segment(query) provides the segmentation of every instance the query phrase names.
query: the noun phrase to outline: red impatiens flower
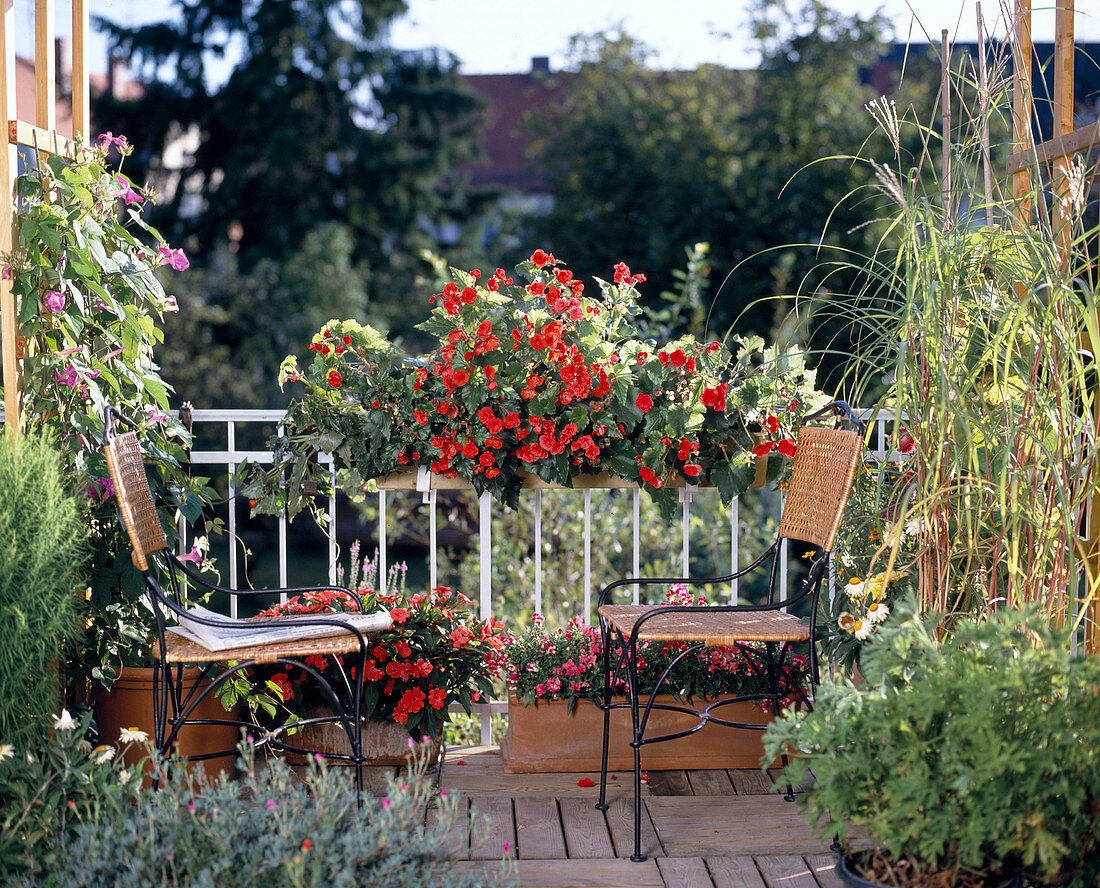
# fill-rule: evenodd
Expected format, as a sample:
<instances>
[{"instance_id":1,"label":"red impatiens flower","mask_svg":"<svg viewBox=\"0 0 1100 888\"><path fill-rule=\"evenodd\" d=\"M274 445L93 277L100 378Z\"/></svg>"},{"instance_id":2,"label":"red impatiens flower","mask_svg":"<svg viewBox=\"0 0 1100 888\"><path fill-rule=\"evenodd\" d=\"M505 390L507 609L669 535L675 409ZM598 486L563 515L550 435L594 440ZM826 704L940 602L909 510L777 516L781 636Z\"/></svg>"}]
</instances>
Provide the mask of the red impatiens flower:
<instances>
[{"instance_id":1,"label":"red impatiens flower","mask_svg":"<svg viewBox=\"0 0 1100 888\"><path fill-rule=\"evenodd\" d=\"M335 369L331 369L327 375L327 381L330 386L334 388L340 388L343 381L343 376Z\"/></svg>"},{"instance_id":2,"label":"red impatiens flower","mask_svg":"<svg viewBox=\"0 0 1100 888\"><path fill-rule=\"evenodd\" d=\"M778 433L779 425L778 419L773 415L768 415L765 420L765 426L770 434L774 434Z\"/></svg>"},{"instance_id":3,"label":"red impatiens flower","mask_svg":"<svg viewBox=\"0 0 1100 888\"><path fill-rule=\"evenodd\" d=\"M653 400L650 395L643 393L637 396L635 403L638 408L644 413L648 413L653 408Z\"/></svg>"},{"instance_id":4,"label":"red impatiens flower","mask_svg":"<svg viewBox=\"0 0 1100 888\"><path fill-rule=\"evenodd\" d=\"M778 452L789 458L793 458L796 450L796 445L793 439L782 439L777 446Z\"/></svg>"},{"instance_id":5,"label":"red impatiens flower","mask_svg":"<svg viewBox=\"0 0 1100 888\"><path fill-rule=\"evenodd\" d=\"M753 451L754 456L761 457L768 455L776 446L775 442L768 441L756 446Z\"/></svg>"},{"instance_id":6,"label":"red impatiens flower","mask_svg":"<svg viewBox=\"0 0 1100 888\"><path fill-rule=\"evenodd\" d=\"M430 706L435 709L441 709L446 703L447 694L445 690L441 688L432 688L428 693L428 701Z\"/></svg>"},{"instance_id":7,"label":"red impatiens flower","mask_svg":"<svg viewBox=\"0 0 1100 888\"><path fill-rule=\"evenodd\" d=\"M702 472L702 465L692 463L688 463L683 466L683 473L689 477L698 477Z\"/></svg>"},{"instance_id":8,"label":"red impatiens flower","mask_svg":"<svg viewBox=\"0 0 1100 888\"><path fill-rule=\"evenodd\" d=\"M541 268L548 264L555 264L556 262L552 254L549 254L541 249L536 249L530 258L531 262L538 267Z\"/></svg>"}]
</instances>

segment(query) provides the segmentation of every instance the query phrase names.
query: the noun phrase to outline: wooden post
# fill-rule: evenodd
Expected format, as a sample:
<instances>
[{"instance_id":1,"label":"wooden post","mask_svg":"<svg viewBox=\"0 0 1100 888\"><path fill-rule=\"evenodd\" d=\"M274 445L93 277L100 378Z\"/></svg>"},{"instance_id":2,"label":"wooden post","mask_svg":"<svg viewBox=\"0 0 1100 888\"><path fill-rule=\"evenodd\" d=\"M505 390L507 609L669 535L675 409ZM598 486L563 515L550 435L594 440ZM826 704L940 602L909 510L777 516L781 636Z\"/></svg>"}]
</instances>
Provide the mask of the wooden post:
<instances>
[{"instance_id":1,"label":"wooden post","mask_svg":"<svg viewBox=\"0 0 1100 888\"><path fill-rule=\"evenodd\" d=\"M56 88L56 75L54 11L54 0L35 0L35 60L36 106L35 120L38 127L48 131L55 130L56 106L57 97Z\"/></svg>"},{"instance_id":2,"label":"wooden post","mask_svg":"<svg viewBox=\"0 0 1100 888\"><path fill-rule=\"evenodd\" d=\"M1013 139L1015 151L1025 151L1032 146L1031 129L1032 105L1032 63L1033 47L1031 33L1032 16L1031 0L1016 0L1014 24L1013 56L1014 64L1013 109ZM1030 173L1026 165L1021 169L1013 173L1012 188L1014 216L1021 226L1029 226L1032 220L1031 196L1032 192Z\"/></svg>"},{"instance_id":3,"label":"wooden post","mask_svg":"<svg viewBox=\"0 0 1100 888\"><path fill-rule=\"evenodd\" d=\"M1073 131L1074 77L1074 0L1059 0L1056 10L1056 24L1054 54L1053 118L1055 139L1063 139ZM1069 172L1072 156L1066 155L1055 160L1052 179L1054 198L1051 218L1052 229L1059 252L1061 267L1066 272L1070 270L1073 233L1071 225L1073 213Z\"/></svg>"},{"instance_id":4,"label":"wooden post","mask_svg":"<svg viewBox=\"0 0 1100 888\"><path fill-rule=\"evenodd\" d=\"M13 40L14 0L0 0L2 11L0 15L0 120L4 125L4 141L0 148L0 253L11 252L14 243L13 218L13 184L15 176L16 150L9 140L7 132L7 121L14 116L14 45ZM22 427L21 402L22 386L21 365L17 352L18 330L15 299L10 278L3 276L0 280L0 355L3 370L5 426L8 433L13 434Z\"/></svg>"},{"instance_id":5,"label":"wooden post","mask_svg":"<svg viewBox=\"0 0 1100 888\"><path fill-rule=\"evenodd\" d=\"M86 36L89 30L89 0L72 0L72 38L71 43L72 61L72 136L74 140L90 140L92 135L90 131L90 102Z\"/></svg>"}]
</instances>

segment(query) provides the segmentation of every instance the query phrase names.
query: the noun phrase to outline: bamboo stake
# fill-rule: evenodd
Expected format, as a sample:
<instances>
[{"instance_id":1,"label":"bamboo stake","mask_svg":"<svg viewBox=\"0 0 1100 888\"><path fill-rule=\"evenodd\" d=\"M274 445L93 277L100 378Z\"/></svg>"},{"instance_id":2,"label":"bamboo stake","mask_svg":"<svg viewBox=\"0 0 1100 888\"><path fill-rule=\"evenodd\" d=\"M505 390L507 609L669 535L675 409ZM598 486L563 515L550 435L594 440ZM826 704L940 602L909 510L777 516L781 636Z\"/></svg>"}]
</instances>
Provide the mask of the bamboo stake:
<instances>
[{"instance_id":1,"label":"bamboo stake","mask_svg":"<svg viewBox=\"0 0 1100 888\"><path fill-rule=\"evenodd\" d=\"M1053 110L1054 138L1061 139L1073 131L1074 77L1074 0L1059 0L1056 12L1056 28L1054 54L1054 106ZM1052 218L1052 228L1058 249L1061 268L1068 272L1071 263L1073 210L1069 170L1072 157L1066 154L1054 161L1053 184L1054 196Z\"/></svg>"},{"instance_id":2,"label":"bamboo stake","mask_svg":"<svg viewBox=\"0 0 1100 888\"><path fill-rule=\"evenodd\" d=\"M943 29L941 33L942 65L941 90L942 125L942 176L941 180L943 213L944 212L945 225L951 217L950 168L951 128L950 91L950 61L947 29Z\"/></svg>"},{"instance_id":3,"label":"bamboo stake","mask_svg":"<svg viewBox=\"0 0 1100 888\"><path fill-rule=\"evenodd\" d=\"M981 9L981 1L976 1L976 13L978 33L979 74L980 80L979 112L981 131L981 143L985 208L986 224L993 224L991 217L993 205L992 173L990 160L989 111L990 101L986 55L984 21Z\"/></svg>"}]
</instances>

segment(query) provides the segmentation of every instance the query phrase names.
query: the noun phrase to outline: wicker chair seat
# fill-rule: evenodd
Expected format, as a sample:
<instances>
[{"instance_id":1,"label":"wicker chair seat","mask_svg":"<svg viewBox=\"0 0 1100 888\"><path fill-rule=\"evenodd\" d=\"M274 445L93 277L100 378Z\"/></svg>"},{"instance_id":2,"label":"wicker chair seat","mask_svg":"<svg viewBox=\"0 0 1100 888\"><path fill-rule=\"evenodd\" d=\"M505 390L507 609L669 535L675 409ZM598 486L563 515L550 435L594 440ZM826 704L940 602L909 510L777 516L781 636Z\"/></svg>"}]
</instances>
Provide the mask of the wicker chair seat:
<instances>
[{"instance_id":1,"label":"wicker chair seat","mask_svg":"<svg viewBox=\"0 0 1100 888\"><path fill-rule=\"evenodd\" d=\"M703 642L709 647L730 645L740 642L754 641L765 642L804 642L810 639L810 627L793 615L778 611L749 611L725 612L707 608L692 612L674 611L646 619L637 635L638 642L671 641L693 643ZM625 637L630 637L638 620L645 614L662 608L655 605L602 605L598 613Z\"/></svg>"},{"instance_id":2,"label":"wicker chair seat","mask_svg":"<svg viewBox=\"0 0 1100 888\"><path fill-rule=\"evenodd\" d=\"M281 642L274 644L261 644L231 649L212 651L198 643L175 632L170 626L165 633L165 662L175 664L219 663L232 660L237 661L250 660L263 664L275 663L280 659L292 658L299 659L315 655L358 654L360 649L357 637L349 632L342 632L334 628L334 635ZM151 651L155 659L160 659L160 646L154 644ZM270 620L279 618L264 618Z\"/></svg>"}]
</instances>

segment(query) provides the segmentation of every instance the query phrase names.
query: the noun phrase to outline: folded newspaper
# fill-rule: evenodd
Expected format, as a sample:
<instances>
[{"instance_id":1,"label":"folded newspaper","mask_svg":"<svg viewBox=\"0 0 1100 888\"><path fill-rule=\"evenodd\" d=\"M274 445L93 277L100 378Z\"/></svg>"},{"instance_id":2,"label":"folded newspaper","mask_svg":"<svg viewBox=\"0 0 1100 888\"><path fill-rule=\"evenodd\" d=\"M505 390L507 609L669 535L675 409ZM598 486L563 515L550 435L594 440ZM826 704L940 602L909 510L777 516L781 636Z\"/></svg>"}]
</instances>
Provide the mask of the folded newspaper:
<instances>
[{"instance_id":1,"label":"folded newspaper","mask_svg":"<svg viewBox=\"0 0 1100 888\"><path fill-rule=\"evenodd\" d=\"M296 622L302 618L320 618L338 621L366 633L387 630L393 625L388 612L377 612L365 614L343 612L296 616L284 626L257 626L257 621L282 622L288 618L264 618L236 619L196 606L179 615L179 624L169 630L193 641L212 651L216 651L344 634L342 628L331 623L313 624ZM217 626L197 622L192 616L216 622Z\"/></svg>"}]
</instances>

